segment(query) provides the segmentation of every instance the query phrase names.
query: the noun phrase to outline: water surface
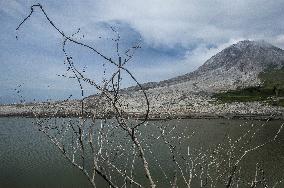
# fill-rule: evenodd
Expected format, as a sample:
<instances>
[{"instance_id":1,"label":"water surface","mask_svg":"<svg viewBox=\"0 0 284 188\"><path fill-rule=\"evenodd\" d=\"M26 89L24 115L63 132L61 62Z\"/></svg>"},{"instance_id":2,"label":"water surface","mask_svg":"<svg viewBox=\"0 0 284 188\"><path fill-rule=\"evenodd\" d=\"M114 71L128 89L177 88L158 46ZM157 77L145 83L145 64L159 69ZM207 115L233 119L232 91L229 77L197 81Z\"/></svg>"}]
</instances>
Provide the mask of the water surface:
<instances>
[{"instance_id":1,"label":"water surface","mask_svg":"<svg viewBox=\"0 0 284 188\"><path fill-rule=\"evenodd\" d=\"M26 118L0 118L0 187L14 188L39 187L91 187L86 177L66 160L57 149L32 123L32 119ZM236 138L249 128L251 124L259 126L265 122L261 121L229 120L222 119L204 120L200 119L196 120L186 120L154 121L149 122L149 126L143 128L142 133L147 134L157 133L156 126L165 124L176 127L174 135L185 134L191 135L194 131L194 134L188 143L182 143L186 151L189 145L191 152L198 148L206 149L224 141L229 134L232 139ZM253 152L245 158L242 165L247 170L243 171L244 177L248 179L252 178L256 163L261 163L270 183L284 176L284 133L281 132L276 142L271 143L260 149ZM252 144L258 144L272 137L283 122L279 121L272 121L267 123L258 133ZM154 143L149 138L149 141L154 149L156 158L160 158L160 164L164 166L166 171L171 174L172 168L166 156L168 153L167 149L158 142ZM163 177L155 164L154 158L149 155L149 162L153 164L152 169L154 177L160 179L158 184L162 187L167 187L170 185L163 181ZM98 187L104 187L105 185L103 181L99 180ZM179 178L180 187L183 187L182 181ZM138 168L137 174L144 171Z\"/></svg>"}]
</instances>

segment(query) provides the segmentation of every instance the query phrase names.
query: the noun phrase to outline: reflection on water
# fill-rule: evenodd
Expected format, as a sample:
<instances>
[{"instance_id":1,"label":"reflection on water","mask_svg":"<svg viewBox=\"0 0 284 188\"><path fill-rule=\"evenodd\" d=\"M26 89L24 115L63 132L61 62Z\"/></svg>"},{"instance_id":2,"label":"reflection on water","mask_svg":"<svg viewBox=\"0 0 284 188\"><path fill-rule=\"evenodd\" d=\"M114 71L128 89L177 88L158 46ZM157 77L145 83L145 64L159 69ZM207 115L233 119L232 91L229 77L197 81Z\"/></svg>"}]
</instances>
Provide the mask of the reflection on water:
<instances>
[{"instance_id":1,"label":"reflection on water","mask_svg":"<svg viewBox=\"0 0 284 188\"><path fill-rule=\"evenodd\" d=\"M0 118L0 187L56 187L91 187L85 176L78 170L72 166L48 140L32 123L32 119L24 118ZM227 140L227 134L233 140L249 128L252 123L259 126L265 122L259 121L229 120L203 120L184 120L158 121L160 122L151 121L147 127L142 127L142 135L158 134L157 126L167 124L169 128L176 127L174 135L194 135L185 143L181 143L181 147L184 147L184 151L194 153L195 150L201 148L205 150ZM256 163L261 163L269 181L272 182L281 177L284 172L284 134L282 131L275 143L271 143L260 149L253 152L245 158L242 164L245 170L242 172L244 177L249 180L253 177ZM169 150L160 142L149 139L147 145L151 145L153 151L155 151L155 158L151 153L148 157L150 164L154 164L151 169L155 178L160 180L157 184L161 187L170 187L159 170L156 159L159 158L159 164L163 166L166 174L171 174L173 169L173 164L169 163ZM256 144L264 141L273 136L281 124L281 121L270 121L259 131L251 144ZM185 186L179 177L178 182L181 188ZM98 187L104 187L105 184L98 179L99 182ZM137 176L142 173L141 169L137 169Z\"/></svg>"}]
</instances>

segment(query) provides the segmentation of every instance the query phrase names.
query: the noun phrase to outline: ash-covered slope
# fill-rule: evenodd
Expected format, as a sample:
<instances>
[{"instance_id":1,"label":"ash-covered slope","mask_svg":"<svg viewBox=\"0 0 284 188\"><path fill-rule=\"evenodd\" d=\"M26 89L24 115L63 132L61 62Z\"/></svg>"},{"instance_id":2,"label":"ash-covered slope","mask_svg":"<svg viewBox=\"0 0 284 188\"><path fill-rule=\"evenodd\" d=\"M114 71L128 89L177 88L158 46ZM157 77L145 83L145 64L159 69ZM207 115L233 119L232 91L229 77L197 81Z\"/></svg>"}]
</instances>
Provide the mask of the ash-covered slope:
<instances>
[{"instance_id":1,"label":"ash-covered slope","mask_svg":"<svg viewBox=\"0 0 284 188\"><path fill-rule=\"evenodd\" d=\"M147 83L143 85L146 90L150 106L150 117L196 117L196 115L201 117L208 116L226 116L229 114L233 116L265 116L276 115L280 117L284 117L284 107L270 106L269 104L257 101L248 103L243 102L223 103L216 102L216 99L211 97L213 93L218 93L223 91L260 85L261 81L258 77L259 73L269 68L281 69L284 65L284 51L265 42L246 41L246 40L233 45L223 50L208 60L200 67L196 71L164 81ZM122 90L120 99L124 112L130 114L143 115L146 111L146 102L143 94L138 87L132 87ZM100 107L93 107L94 104L99 104L95 97L91 97L86 100L87 104L90 108L104 109ZM111 106L106 109L111 112ZM101 106L107 106L106 104Z\"/></svg>"},{"instance_id":2,"label":"ash-covered slope","mask_svg":"<svg viewBox=\"0 0 284 188\"><path fill-rule=\"evenodd\" d=\"M283 50L263 41L253 41L245 40L232 45L212 57L208 60L200 67L196 71L180 76L159 82L155 82L147 83L143 85L145 89L154 88L175 85L184 87L195 92L205 91L206 92L218 92L220 91L246 87L259 85L260 81L258 77L258 74L268 68L274 68L278 69L284 66L284 50ZM129 91L137 90L137 87L131 87L126 90Z\"/></svg>"},{"instance_id":3,"label":"ash-covered slope","mask_svg":"<svg viewBox=\"0 0 284 188\"><path fill-rule=\"evenodd\" d=\"M284 51L265 42L258 42L245 40L233 45L223 50L208 60L200 67L196 71L164 81L147 83L142 86L147 90L148 101L150 105L150 117L154 118L175 117L247 117L269 117L284 118L284 107L278 106L272 106L267 103L259 101L245 102L219 103L213 98L211 94L234 89L255 86L261 84L259 74L267 69L279 69L284 67ZM57 114L61 115L79 114L81 109L79 101L56 103L50 105L42 104L19 107L15 105L0 106L0 116L31 114L36 110L40 115ZM147 107L143 92L139 91L138 87L130 87L120 92L119 102L120 106L125 113L131 116L144 117ZM84 99L86 112L90 111L99 117L103 117L109 114L113 114L113 106L107 102L107 100L96 95L92 95ZM274 74L273 70L269 76Z\"/></svg>"}]
</instances>

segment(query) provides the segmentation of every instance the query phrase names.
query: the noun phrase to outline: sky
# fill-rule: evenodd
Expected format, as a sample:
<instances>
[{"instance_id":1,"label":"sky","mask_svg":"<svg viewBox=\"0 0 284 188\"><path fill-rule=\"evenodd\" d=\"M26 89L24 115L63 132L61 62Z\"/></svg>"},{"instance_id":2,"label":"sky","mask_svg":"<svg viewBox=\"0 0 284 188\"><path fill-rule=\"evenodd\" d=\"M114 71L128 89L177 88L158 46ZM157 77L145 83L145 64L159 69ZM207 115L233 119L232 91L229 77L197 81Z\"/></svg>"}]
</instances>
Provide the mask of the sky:
<instances>
[{"instance_id":1,"label":"sky","mask_svg":"<svg viewBox=\"0 0 284 188\"><path fill-rule=\"evenodd\" d=\"M31 101L57 100L67 98L71 95L75 98L80 98L80 90L76 80L57 75L66 75L65 57L62 48L63 38L52 28L38 8L22 27L16 32L17 25L29 14L31 5L40 3L51 19L66 35L70 36L80 28L80 32L74 36L75 40L88 44L112 59L117 60L115 40L118 32L120 36L119 52L123 55L126 50L139 43L141 48L136 50L134 56L126 66L139 82L159 81L194 71L208 59L223 49L241 40L264 40L280 48L284 48L284 0L278 0L142 0L43 0L0 0L0 103L13 103L22 100ZM104 69L108 73L114 70L114 67L86 49L74 44L69 43L65 46L79 70L86 70L86 76L100 83L104 77ZM130 77L123 74L123 86L126 87L134 84ZM94 88L85 84L84 87L86 96L96 92ZM115 32L110 28L114 28Z\"/></svg>"}]
</instances>

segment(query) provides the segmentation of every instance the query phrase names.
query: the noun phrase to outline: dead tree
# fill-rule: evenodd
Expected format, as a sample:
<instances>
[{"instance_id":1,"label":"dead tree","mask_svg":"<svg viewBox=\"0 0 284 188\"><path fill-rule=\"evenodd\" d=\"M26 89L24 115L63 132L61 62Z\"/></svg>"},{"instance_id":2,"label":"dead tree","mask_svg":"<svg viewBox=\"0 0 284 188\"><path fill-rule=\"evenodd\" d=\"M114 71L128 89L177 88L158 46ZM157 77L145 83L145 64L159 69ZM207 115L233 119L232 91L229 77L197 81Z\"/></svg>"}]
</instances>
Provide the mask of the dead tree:
<instances>
[{"instance_id":1,"label":"dead tree","mask_svg":"<svg viewBox=\"0 0 284 188\"><path fill-rule=\"evenodd\" d=\"M41 4L36 4L31 6L31 10L29 14L19 25L16 30L18 31L28 19L30 19L36 8L41 11L51 27L60 35L63 37L63 41L62 50L66 58L67 71L73 74L68 78L74 78L79 83L82 98L84 97L84 89L82 84L83 82L89 84L99 90L100 94L99 98L102 98L107 101L111 105L116 123L117 125L113 128L119 127L130 139L133 145L133 153L137 153L143 164L145 174L151 187L155 187L155 183L150 172L148 163L142 146L136 135L138 127L145 123L147 121L149 112L149 102L146 94L141 85L132 74L125 66L131 59L136 49L140 48L139 43L124 52L125 58L120 55L119 47L120 37L119 33L113 28L110 28L116 33L116 37L115 41L116 45L117 60L111 59L95 48L79 41L74 38L79 33L80 29L75 33L68 37L51 19L46 12ZM70 122L63 127L59 127L55 124L47 125L46 119L37 121L37 124L42 132L57 146L65 157L75 166L82 170L94 187L95 185L94 178L96 174L100 175L112 187L118 187L111 179L111 175L107 175L103 167L99 165L99 160L105 162L113 168L127 180L139 186L141 186L125 173L111 163L109 153L104 153L105 156L101 153L103 145L102 144L106 138L103 137L109 134L100 132L101 135L98 137L100 145L96 146L93 139L95 133L94 130L94 126L96 119L96 114L92 114L93 122L87 127L84 111L84 102L82 99L81 103L81 117L80 122L75 125ZM87 49L92 53L99 56L106 62L115 66L116 70L110 78L106 79L102 85L88 78L84 75L84 71L78 69L72 59L72 56L68 54L66 48L67 43L71 43ZM144 119L134 124L127 124L127 120L123 116L124 113L120 103L119 96L122 71L126 72L136 83L140 88L143 93L146 106L146 110ZM93 170L89 173L86 168L86 156L88 152L92 154L93 158ZM64 144L62 140L69 134L73 138L71 143ZM76 159L76 153L80 156L80 163ZM101 125L101 130L104 128ZM86 146L89 146L89 151ZM73 152L68 152L68 149Z\"/></svg>"},{"instance_id":2,"label":"dead tree","mask_svg":"<svg viewBox=\"0 0 284 188\"><path fill-rule=\"evenodd\" d=\"M131 60L136 50L140 48L140 43L136 44L122 53L120 47L121 37L115 28L110 27L115 36L113 39L115 46L116 59L112 59L96 48L82 42L76 38L80 35L80 28L70 36L64 33L49 16L41 4L36 4L31 6L30 14L16 28L18 32L31 17L35 10L39 10L52 28L63 38L62 45L62 52L65 56L66 74L60 75L75 80L79 86L82 98L78 107L80 111L79 118L62 119L57 117L59 113L53 112L42 119L42 113L37 110L33 113L36 118L35 124L59 150L66 159L85 174L93 187L97 187L96 180L98 175L111 187L156 187L159 181L167 181L170 187L178 187L178 180L187 187L193 187L193 182L198 182L198 187L218 187L221 181L222 187L239 187L241 167L240 162L250 153L276 140L282 129L283 124L274 135L274 137L265 142L249 148L247 146L257 133L259 129L253 131L250 129L234 141L228 136L227 141L207 150L196 149L194 154L190 153L191 146L187 145L185 151L183 143L188 143L195 133L188 135L175 133L176 126L158 125L155 133L145 133L149 125L148 119L150 106L146 92L130 71L126 68L126 64ZM69 43L83 48L98 56L105 62L116 67L109 78L104 78L102 84L87 77L84 70L78 67L66 47ZM139 87L143 97L145 110L143 120L128 119L124 110L124 103L121 91L122 72L127 73ZM86 107L87 103L84 94L84 83L96 88L99 92L96 98L96 107L91 110ZM159 147L160 143L168 149L167 158L172 165L174 170L169 173L165 170L166 166L162 165L161 160L156 154L154 148ZM252 188L260 184L267 186L264 174L259 164L256 167L254 179L247 184ZM156 178L153 174L153 168L153 164L163 176L162 180ZM135 170L139 170L139 167L143 169L144 177L137 177ZM52 108L52 105L44 105L44 108ZM275 185L279 184L284 180L278 180ZM111 116L103 116L107 113L111 113ZM151 165L148 158L152 158ZM60 109L64 112L64 108Z\"/></svg>"}]
</instances>

